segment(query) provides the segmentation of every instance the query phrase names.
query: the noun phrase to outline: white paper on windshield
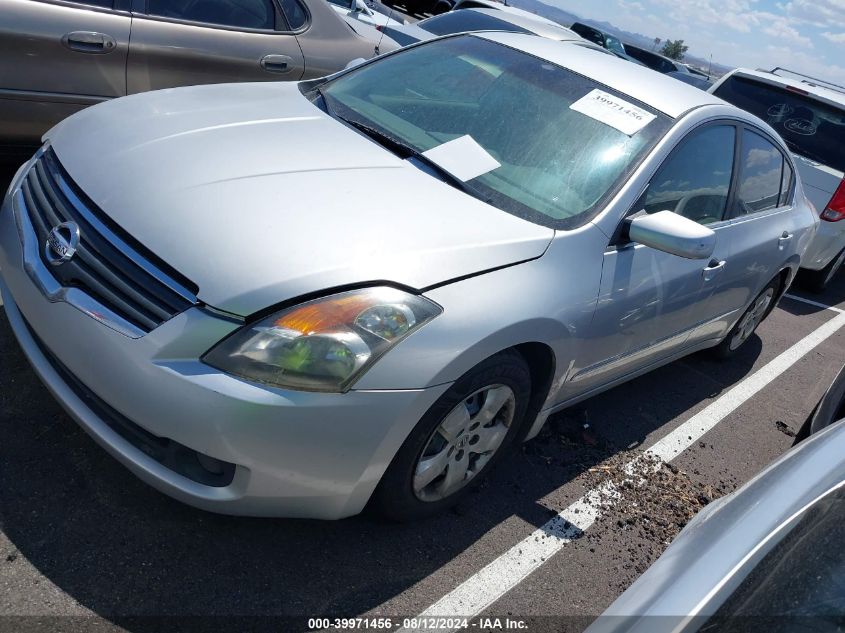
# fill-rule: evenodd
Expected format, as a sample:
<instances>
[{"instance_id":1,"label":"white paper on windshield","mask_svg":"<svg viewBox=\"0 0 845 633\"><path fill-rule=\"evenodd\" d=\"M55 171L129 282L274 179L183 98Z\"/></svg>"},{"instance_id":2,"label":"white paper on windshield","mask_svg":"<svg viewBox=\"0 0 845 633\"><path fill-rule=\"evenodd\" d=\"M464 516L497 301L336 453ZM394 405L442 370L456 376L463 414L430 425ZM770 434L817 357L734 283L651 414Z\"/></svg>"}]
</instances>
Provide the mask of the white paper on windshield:
<instances>
[{"instance_id":1,"label":"white paper on windshield","mask_svg":"<svg viewBox=\"0 0 845 633\"><path fill-rule=\"evenodd\" d=\"M501 166L499 162L481 146L469 135L464 135L423 152L424 156L452 175L464 182L489 172Z\"/></svg>"},{"instance_id":2,"label":"white paper on windshield","mask_svg":"<svg viewBox=\"0 0 845 633\"><path fill-rule=\"evenodd\" d=\"M631 137L641 130L656 118L656 116L644 110L613 95L598 89L595 89L571 105L570 109L574 110L612 127Z\"/></svg>"}]
</instances>

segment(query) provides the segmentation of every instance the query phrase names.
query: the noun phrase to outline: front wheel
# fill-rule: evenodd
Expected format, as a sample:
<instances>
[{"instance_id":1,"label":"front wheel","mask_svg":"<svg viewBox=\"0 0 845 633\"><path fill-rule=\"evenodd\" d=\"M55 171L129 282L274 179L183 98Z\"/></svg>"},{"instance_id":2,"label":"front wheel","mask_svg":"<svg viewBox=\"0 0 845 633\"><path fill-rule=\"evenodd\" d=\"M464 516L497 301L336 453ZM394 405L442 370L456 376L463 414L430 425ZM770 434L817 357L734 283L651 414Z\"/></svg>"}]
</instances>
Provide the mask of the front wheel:
<instances>
[{"instance_id":1,"label":"front wheel","mask_svg":"<svg viewBox=\"0 0 845 633\"><path fill-rule=\"evenodd\" d=\"M720 344L714 350L716 357L724 359L733 356L751 336L762 321L768 314L772 308L777 293L780 287L780 279L774 279L764 288L747 309L743 315Z\"/></svg>"},{"instance_id":2,"label":"front wheel","mask_svg":"<svg viewBox=\"0 0 845 633\"><path fill-rule=\"evenodd\" d=\"M487 359L459 379L426 413L403 444L382 479L371 500L371 507L379 514L389 519L402 521L423 518L437 513L455 504L476 486L512 443L524 419L530 397L530 372L523 357L515 351L506 351Z\"/></svg>"}]
</instances>

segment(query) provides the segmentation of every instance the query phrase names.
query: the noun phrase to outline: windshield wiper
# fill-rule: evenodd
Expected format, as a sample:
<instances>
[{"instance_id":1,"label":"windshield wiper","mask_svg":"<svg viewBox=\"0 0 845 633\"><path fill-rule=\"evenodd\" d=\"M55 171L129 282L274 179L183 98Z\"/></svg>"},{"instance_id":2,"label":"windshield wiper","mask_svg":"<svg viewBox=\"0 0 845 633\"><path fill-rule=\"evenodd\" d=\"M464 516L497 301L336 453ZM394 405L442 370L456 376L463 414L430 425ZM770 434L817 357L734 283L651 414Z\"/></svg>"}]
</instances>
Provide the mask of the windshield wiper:
<instances>
[{"instance_id":1,"label":"windshield wiper","mask_svg":"<svg viewBox=\"0 0 845 633\"><path fill-rule=\"evenodd\" d=\"M420 163L434 171L446 182L456 188L486 202L490 201L483 197L475 190L463 181L416 149L385 133L360 121L340 116L336 112L334 116L362 132L400 157L406 159Z\"/></svg>"}]
</instances>

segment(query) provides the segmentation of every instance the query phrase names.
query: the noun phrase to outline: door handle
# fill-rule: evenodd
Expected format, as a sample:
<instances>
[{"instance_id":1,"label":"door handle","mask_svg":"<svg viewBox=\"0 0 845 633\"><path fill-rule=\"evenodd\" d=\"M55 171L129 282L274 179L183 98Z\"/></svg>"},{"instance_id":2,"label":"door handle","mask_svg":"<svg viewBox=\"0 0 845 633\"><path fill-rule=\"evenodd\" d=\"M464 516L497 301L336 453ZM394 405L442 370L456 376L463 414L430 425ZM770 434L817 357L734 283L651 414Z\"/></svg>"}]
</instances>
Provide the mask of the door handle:
<instances>
[{"instance_id":1,"label":"door handle","mask_svg":"<svg viewBox=\"0 0 845 633\"><path fill-rule=\"evenodd\" d=\"M270 54L261 58L260 65L263 70L274 73L285 73L291 71L293 59L287 55Z\"/></svg>"},{"instance_id":2,"label":"door handle","mask_svg":"<svg viewBox=\"0 0 845 633\"><path fill-rule=\"evenodd\" d=\"M93 54L101 54L108 53L116 49L117 46L115 38L103 33L86 31L75 31L65 34L62 38L62 44L71 50L78 52Z\"/></svg>"},{"instance_id":3,"label":"door handle","mask_svg":"<svg viewBox=\"0 0 845 633\"><path fill-rule=\"evenodd\" d=\"M784 250L784 249L790 241L792 239L793 235L785 231L784 231L782 235L778 240L778 246L779 250Z\"/></svg>"},{"instance_id":4,"label":"door handle","mask_svg":"<svg viewBox=\"0 0 845 633\"><path fill-rule=\"evenodd\" d=\"M705 281L710 281L716 277L725 267L727 262L725 261L720 261L713 259L715 260L711 260L707 267L703 269L702 273Z\"/></svg>"}]
</instances>

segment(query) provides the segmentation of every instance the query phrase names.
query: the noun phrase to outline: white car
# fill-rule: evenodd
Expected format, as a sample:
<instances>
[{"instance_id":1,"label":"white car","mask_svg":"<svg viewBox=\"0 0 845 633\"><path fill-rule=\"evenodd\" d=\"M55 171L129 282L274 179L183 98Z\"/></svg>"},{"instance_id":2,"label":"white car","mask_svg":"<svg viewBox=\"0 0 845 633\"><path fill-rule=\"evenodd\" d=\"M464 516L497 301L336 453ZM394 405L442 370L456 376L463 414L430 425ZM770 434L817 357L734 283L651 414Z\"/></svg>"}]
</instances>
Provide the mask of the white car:
<instances>
[{"instance_id":1,"label":"white car","mask_svg":"<svg viewBox=\"0 0 845 633\"><path fill-rule=\"evenodd\" d=\"M406 23L399 16L398 11L395 19L381 13L374 11L367 6L365 0L327 0L334 10L344 18L351 18L372 26L380 30L386 26L400 26Z\"/></svg>"},{"instance_id":2,"label":"white car","mask_svg":"<svg viewBox=\"0 0 845 633\"><path fill-rule=\"evenodd\" d=\"M552 26L561 27L562 25L554 21L537 14L493 0L457 0L454 5L452 10L469 9L491 9L501 11L515 16L526 17L539 21Z\"/></svg>"},{"instance_id":3,"label":"white car","mask_svg":"<svg viewBox=\"0 0 845 633\"><path fill-rule=\"evenodd\" d=\"M818 211L822 220L818 232L801 262L802 280L810 289L820 292L827 286L845 261L845 154L845 87L809 77L786 69L777 68L772 71L737 69L725 76L711 88L710 92L762 118L780 134L793 154L807 195Z\"/></svg>"}]
</instances>

